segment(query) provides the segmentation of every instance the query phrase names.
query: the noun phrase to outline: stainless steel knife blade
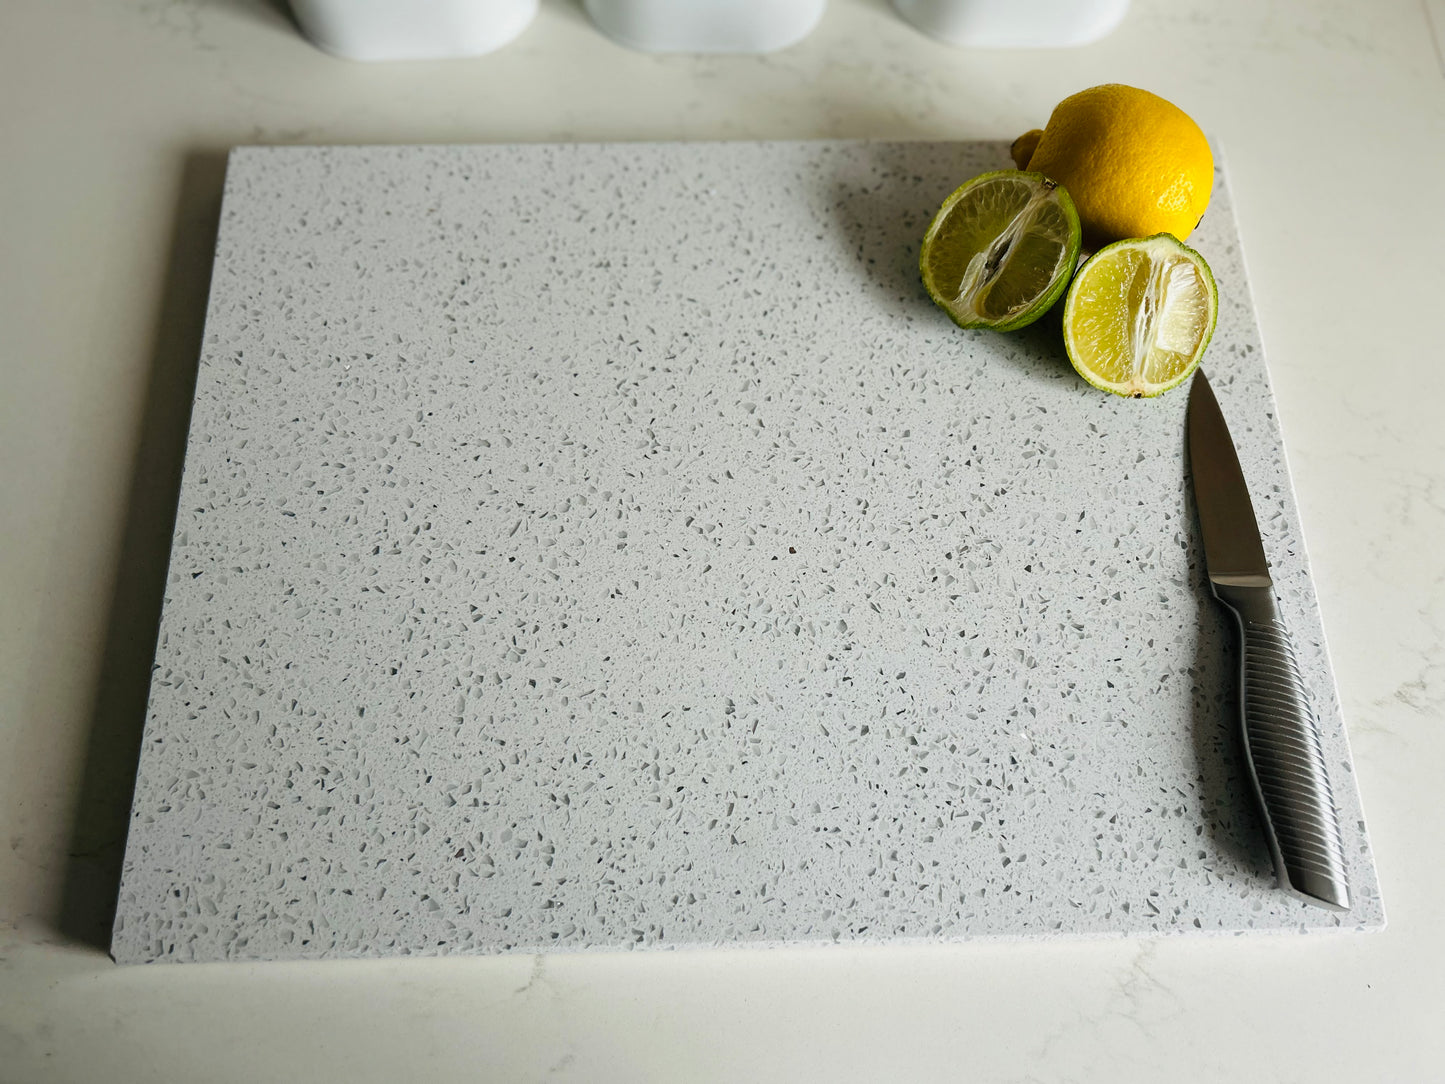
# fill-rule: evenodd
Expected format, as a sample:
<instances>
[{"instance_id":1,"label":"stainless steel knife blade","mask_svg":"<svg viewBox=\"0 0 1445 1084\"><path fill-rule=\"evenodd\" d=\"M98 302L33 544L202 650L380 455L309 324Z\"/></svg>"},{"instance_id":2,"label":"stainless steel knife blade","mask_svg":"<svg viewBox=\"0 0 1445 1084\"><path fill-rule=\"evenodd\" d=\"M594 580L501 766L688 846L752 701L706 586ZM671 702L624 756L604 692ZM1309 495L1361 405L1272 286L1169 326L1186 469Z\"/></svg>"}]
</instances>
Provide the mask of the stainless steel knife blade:
<instances>
[{"instance_id":1,"label":"stainless steel knife blade","mask_svg":"<svg viewBox=\"0 0 1445 1084\"><path fill-rule=\"evenodd\" d=\"M1198 371L1191 389L1188 411L1188 440L1191 470L1208 571L1212 582L1246 582L1258 586L1269 586L1271 581L1255 514L1232 439L1209 382L1202 371Z\"/></svg>"},{"instance_id":2,"label":"stainless steel knife blade","mask_svg":"<svg viewBox=\"0 0 1445 1084\"><path fill-rule=\"evenodd\" d=\"M1203 370L1194 376L1188 407L1189 458L1208 575L1214 595L1236 618L1241 639L1240 711L1247 762L1280 886L1312 903L1339 910L1349 909L1349 895L1341 835L1315 718L1288 634L1280 618L1257 521L1229 429Z\"/></svg>"}]
</instances>

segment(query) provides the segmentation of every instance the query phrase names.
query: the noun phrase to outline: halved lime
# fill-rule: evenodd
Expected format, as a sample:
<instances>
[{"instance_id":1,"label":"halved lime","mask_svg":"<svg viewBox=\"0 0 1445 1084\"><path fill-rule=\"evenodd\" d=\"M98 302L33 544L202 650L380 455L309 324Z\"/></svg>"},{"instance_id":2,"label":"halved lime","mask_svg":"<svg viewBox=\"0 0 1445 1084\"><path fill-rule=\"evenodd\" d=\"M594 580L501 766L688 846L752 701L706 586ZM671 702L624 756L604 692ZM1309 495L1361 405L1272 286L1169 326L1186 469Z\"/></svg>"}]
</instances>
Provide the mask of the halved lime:
<instances>
[{"instance_id":1,"label":"halved lime","mask_svg":"<svg viewBox=\"0 0 1445 1084\"><path fill-rule=\"evenodd\" d=\"M1061 296L1077 264L1081 241L1080 223L1072 201L1064 189L1039 173L1007 170L985 173L961 186L944 202L925 235L920 256L920 272L930 296L962 327L1010 331L1025 326L1042 316Z\"/></svg>"},{"instance_id":2,"label":"halved lime","mask_svg":"<svg viewBox=\"0 0 1445 1084\"><path fill-rule=\"evenodd\" d=\"M1178 385L1194 371L1213 333L1218 311L1217 288L1204 258L1168 233L1142 239L1124 240L1102 248L1083 264L1069 289L1063 315L1063 334L1068 355L1077 372L1093 386L1127 397L1154 397Z\"/></svg>"}]
</instances>

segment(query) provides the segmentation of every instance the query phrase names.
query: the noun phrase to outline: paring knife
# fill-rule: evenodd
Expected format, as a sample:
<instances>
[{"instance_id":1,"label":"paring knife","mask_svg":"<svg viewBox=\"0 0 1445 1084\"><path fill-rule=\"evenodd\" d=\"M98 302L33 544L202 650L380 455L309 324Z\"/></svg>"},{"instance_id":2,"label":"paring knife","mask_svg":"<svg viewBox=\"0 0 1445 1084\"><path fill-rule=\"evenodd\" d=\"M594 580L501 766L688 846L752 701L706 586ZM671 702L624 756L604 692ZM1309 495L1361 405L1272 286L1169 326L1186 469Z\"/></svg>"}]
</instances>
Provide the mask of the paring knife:
<instances>
[{"instance_id":1,"label":"paring knife","mask_svg":"<svg viewBox=\"0 0 1445 1084\"><path fill-rule=\"evenodd\" d=\"M1304 897L1305 901L1341 911L1350 907L1342 840L1317 728L1288 633L1281 622L1255 515L1232 439L1209 382L1201 369L1194 377L1188 407L1188 448L1208 575L1214 595L1235 616L1241 635L1240 706L1246 757L1280 887Z\"/></svg>"}]
</instances>

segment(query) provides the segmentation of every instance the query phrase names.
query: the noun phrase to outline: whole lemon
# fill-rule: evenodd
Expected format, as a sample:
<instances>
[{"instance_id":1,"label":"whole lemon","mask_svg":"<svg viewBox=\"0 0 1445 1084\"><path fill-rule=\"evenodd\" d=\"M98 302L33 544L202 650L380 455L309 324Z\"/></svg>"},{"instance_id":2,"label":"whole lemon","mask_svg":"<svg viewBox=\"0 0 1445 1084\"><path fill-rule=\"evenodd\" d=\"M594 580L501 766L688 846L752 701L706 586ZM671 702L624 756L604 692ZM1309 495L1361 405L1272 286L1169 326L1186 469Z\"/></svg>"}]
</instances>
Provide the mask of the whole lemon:
<instances>
[{"instance_id":1,"label":"whole lemon","mask_svg":"<svg viewBox=\"0 0 1445 1084\"><path fill-rule=\"evenodd\" d=\"M1198 125L1178 107L1151 92L1119 84L1105 84L1076 93L1057 104L1043 132L1027 132L1014 143L1013 153L1019 168L1042 173L1065 187L1076 207L1087 244L1098 246L1118 240L1170 233L1181 241L1187 239L1206 210L1213 188L1213 160L1208 142Z\"/></svg>"}]
</instances>

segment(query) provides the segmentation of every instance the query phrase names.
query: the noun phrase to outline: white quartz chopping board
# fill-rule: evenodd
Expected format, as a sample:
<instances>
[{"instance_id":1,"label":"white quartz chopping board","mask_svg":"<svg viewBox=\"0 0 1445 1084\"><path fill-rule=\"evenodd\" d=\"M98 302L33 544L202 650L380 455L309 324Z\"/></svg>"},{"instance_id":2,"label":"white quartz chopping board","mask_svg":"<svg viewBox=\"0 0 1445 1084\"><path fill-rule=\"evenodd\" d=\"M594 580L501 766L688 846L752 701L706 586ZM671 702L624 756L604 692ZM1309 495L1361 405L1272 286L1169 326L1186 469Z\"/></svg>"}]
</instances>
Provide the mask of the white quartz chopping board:
<instances>
[{"instance_id":1,"label":"white quartz chopping board","mask_svg":"<svg viewBox=\"0 0 1445 1084\"><path fill-rule=\"evenodd\" d=\"M1319 721L1347 845L1355 908L1340 916L1276 891L1235 739L1234 643L1204 581L1183 453L1184 389L1145 403L1099 394L1076 377L1047 325L1009 336L957 330L927 299L916 276L917 244L934 209L960 181L1008 162L1001 144L829 143L242 149L231 160L113 949L121 962L1380 927L1384 919L1224 178L1193 244L1209 259L1220 287L1220 325L1204 362L1235 436Z\"/></svg>"}]
</instances>

